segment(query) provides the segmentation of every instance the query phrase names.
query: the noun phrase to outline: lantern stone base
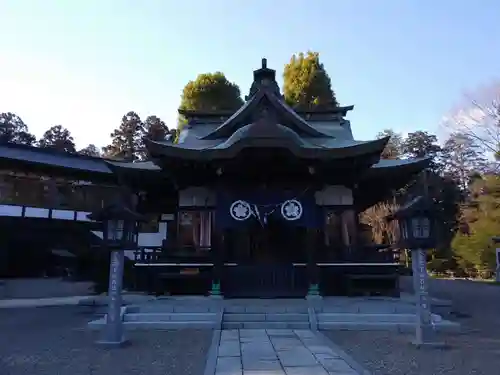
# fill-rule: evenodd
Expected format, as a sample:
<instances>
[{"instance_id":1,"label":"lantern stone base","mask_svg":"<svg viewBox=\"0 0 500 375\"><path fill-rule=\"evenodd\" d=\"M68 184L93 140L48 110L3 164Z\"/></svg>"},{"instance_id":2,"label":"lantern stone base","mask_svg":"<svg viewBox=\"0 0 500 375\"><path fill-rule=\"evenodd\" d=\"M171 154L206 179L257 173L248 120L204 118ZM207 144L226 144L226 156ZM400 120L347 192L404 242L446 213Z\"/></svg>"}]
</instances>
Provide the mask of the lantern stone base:
<instances>
[{"instance_id":1,"label":"lantern stone base","mask_svg":"<svg viewBox=\"0 0 500 375\"><path fill-rule=\"evenodd\" d=\"M110 341L101 339L101 340L96 341L96 345L103 347L112 348L121 348L130 345L130 341L124 338L120 339L122 340L116 341Z\"/></svg>"},{"instance_id":2,"label":"lantern stone base","mask_svg":"<svg viewBox=\"0 0 500 375\"><path fill-rule=\"evenodd\" d=\"M414 346L419 349L422 348L433 348L440 349L448 347L446 346L448 345L444 342L417 342L416 340L412 340L411 343Z\"/></svg>"},{"instance_id":3,"label":"lantern stone base","mask_svg":"<svg viewBox=\"0 0 500 375\"><path fill-rule=\"evenodd\" d=\"M435 331L434 327L430 326L423 326L421 327L417 327L417 331L416 337L411 341L412 345L418 348L443 348L447 345L442 341L438 340L436 331ZM419 333L418 331L421 330Z\"/></svg>"},{"instance_id":4,"label":"lantern stone base","mask_svg":"<svg viewBox=\"0 0 500 375\"><path fill-rule=\"evenodd\" d=\"M219 299L223 299L224 297L220 294L210 294L209 297L210 299L214 299L218 300Z\"/></svg>"}]
</instances>

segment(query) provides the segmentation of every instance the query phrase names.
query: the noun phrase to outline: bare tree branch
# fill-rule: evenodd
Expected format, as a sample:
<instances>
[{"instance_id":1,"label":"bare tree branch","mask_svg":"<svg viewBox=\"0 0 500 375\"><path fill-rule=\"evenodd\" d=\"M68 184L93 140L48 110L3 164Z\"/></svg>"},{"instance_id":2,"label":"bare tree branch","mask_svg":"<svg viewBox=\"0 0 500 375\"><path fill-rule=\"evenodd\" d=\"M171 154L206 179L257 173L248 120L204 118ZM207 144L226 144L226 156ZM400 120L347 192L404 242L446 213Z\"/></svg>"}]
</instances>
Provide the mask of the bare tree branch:
<instances>
[{"instance_id":1,"label":"bare tree branch","mask_svg":"<svg viewBox=\"0 0 500 375\"><path fill-rule=\"evenodd\" d=\"M482 147L485 152L490 152L497 156L499 151L500 141L500 81L491 86L481 89L470 95L465 95L465 103L451 111L442 121L442 126L452 133L462 133L476 140Z\"/></svg>"}]
</instances>

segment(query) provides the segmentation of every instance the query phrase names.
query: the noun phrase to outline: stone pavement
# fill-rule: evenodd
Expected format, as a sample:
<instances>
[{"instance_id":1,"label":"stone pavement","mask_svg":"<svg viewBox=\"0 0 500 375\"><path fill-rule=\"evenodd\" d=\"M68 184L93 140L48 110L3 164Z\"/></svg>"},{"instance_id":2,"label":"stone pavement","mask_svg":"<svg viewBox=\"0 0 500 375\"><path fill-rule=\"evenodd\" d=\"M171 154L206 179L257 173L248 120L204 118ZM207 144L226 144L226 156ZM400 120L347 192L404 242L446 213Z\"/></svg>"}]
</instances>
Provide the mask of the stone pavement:
<instances>
[{"instance_id":1,"label":"stone pavement","mask_svg":"<svg viewBox=\"0 0 500 375\"><path fill-rule=\"evenodd\" d=\"M88 298L88 296L72 296L68 297L41 298L6 299L0 299L0 309L7 308L39 307L62 306L79 305L82 300Z\"/></svg>"},{"instance_id":2,"label":"stone pavement","mask_svg":"<svg viewBox=\"0 0 500 375\"><path fill-rule=\"evenodd\" d=\"M108 299L107 295L104 294L100 295L90 295L57 297L37 298L28 298L0 299L0 309L7 308L19 308L38 307L61 306L74 306L78 305L89 306L106 306L108 303ZM150 301L155 300L155 297L142 294L131 294L127 293L122 296L124 305L135 303L133 304L144 303Z\"/></svg>"},{"instance_id":3,"label":"stone pavement","mask_svg":"<svg viewBox=\"0 0 500 375\"><path fill-rule=\"evenodd\" d=\"M359 373L355 370L333 349L317 334L309 330L273 329L242 329L238 330L222 330L220 339L215 370L215 375L358 375Z\"/></svg>"}]
</instances>

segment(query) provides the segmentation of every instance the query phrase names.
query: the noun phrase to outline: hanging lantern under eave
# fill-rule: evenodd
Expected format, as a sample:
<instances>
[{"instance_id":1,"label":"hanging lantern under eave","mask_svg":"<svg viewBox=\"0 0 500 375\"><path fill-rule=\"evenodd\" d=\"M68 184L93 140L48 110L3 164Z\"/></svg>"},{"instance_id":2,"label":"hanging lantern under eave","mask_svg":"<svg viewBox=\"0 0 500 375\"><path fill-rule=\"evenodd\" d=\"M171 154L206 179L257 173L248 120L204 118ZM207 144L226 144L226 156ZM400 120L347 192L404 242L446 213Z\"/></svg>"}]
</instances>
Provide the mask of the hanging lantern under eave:
<instances>
[{"instance_id":1,"label":"hanging lantern under eave","mask_svg":"<svg viewBox=\"0 0 500 375\"><path fill-rule=\"evenodd\" d=\"M424 199L424 197L419 196L407 204L391 215L386 218L389 220L397 220L399 228L399 239L398 244L400 248L415 249L431 249L436 246L435 221L435 213L430 203Z\"/></svg>"}]
</instances>

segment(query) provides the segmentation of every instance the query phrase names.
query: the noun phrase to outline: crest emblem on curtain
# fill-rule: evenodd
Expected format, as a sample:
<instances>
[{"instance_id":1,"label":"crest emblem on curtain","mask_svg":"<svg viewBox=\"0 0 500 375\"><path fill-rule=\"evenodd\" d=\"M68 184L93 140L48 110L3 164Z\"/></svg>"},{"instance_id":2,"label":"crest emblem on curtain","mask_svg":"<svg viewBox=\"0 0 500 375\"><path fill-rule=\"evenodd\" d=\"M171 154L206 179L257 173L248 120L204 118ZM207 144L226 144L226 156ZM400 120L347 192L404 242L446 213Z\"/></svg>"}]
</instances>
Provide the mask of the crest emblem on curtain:
<instances>
[{"instance_id":1,"label":"crest emblem on curtain","mask_svg":"<svg viewBox=\"0 0 500 375\"><path fill-rule=\"evenodd\" d=\"M216 225L222 228L228 228L248 225L247 222L255 220L263 226L267 224L270 219L279 219L284 221L293 226L301 226L315 228L322 225L322 211L317 208L314 195L308 192L286 191L277 189L264 192L257 191L238 191L229 189L218 191L215 220Z\"/></svg>"},{"instance_id":2,"label":"crest emblem on curtain","mask_svg":"<svg viewBox=\"0 0 500 375\"><path fill-rule=\"evenodd\" d=\"M302 205L299 201L295 199L291 199L284 202L281 206L281 214L284 219L290 221L298 220L302 217L303 209Z\"/></svg>"},{"instance_id":3,"label":"crest emblem on curtain","mask_svg":"<svg viewBox=\"0 0 500 375\"><path fill-rule=\"evenodd\" d=\"M238 221L242 221L246 220L252 215L252 211L249 203L245 201L241 200L237 200L232 203L230 207L230 214L233 219Z\"/></svg>"}]
</instances>

